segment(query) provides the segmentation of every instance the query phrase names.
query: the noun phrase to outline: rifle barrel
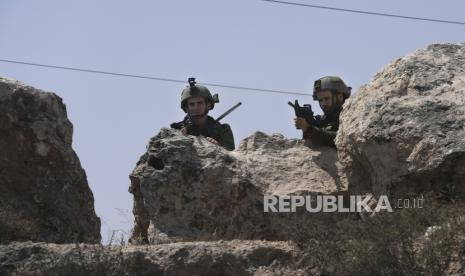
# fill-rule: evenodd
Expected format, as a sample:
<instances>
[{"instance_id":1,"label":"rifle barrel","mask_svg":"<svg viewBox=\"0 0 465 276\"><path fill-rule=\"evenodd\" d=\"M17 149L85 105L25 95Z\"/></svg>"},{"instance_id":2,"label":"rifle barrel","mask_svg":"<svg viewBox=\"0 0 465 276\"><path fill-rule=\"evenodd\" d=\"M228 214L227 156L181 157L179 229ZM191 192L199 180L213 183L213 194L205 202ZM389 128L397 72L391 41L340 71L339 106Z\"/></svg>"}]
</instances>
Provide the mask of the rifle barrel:
<instances>
[{"instance_id":1,"label":"rifle barrel","mask_svg":"<svg viewBox=\"0 0 465 276\"><path fill-rule=\"evenodd\" d=\"M217 118L216 121L218 122L223 118L233 111L235 109L241 105L242 103L240 102L238 103L229 109L224 113Z\"/></svg>"}]
</instances>

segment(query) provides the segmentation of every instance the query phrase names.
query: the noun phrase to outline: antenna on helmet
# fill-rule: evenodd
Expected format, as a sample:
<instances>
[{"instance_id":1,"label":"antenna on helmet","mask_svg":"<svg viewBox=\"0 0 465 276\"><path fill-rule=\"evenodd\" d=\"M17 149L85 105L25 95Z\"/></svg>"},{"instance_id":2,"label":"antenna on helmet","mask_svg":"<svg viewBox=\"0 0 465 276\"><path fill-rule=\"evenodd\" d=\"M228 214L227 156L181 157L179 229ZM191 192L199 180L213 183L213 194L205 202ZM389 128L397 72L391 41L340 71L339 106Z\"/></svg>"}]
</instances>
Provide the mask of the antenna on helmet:
<instances>
[{"instance_id":1,"label":"antenna on helmet","mask_svg":"<svg viewBox=\"0 0 465 276\"><path fill-rule=\"evenodd\" d=\"M194 77L190 77L189 79L188 77L188 82L191 88L195 87L196 83L195 79Z\"/></svg>"}]
</instances>

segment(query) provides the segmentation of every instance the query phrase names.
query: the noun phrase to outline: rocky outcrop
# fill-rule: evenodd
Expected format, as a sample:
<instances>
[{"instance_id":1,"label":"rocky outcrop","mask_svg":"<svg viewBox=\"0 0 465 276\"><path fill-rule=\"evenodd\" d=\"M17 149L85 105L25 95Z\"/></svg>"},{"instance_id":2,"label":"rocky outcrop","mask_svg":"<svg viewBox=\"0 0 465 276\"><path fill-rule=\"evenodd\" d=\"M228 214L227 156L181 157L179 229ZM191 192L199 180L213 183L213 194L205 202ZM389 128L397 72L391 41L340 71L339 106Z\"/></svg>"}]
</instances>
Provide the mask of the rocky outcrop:
<instances>
[{"instance_id":1,"label":"rocky outcrop","mask_svg":"<svg viewBox=\"0 0 465 276\"><path fill-rule=\"evenodd\" d=\"M100 221L94 210L94 199L86 179L86 175L80 164L79 160L72 148L72 125L67 117L65 106L57 95L39 90L16 81L0 78L0 239L0 243L4 242L28 240L60 243L85 242L100 242Z\"/></svg>"},{"instance_id":2,"label":"rocky outcrop","mask_svg":"<svg viewBox=\"0 0 465 276\"><path fill-rule=\"evenodd\" d=\"M378 194L391 194L403 196L428 191L434 191L449 198L457 196L464 199L465 193L465 44L438 44L419 50L388 65L375 75L371 83L361 87L357 94L347 103L341 116L341 125L336 141L340 156L350 179L349 189L352 193L371 192Z\"/></svg>"},{"instance_id":3,"label":"rocky outcrop","mask_svg":"<svg viewBox=\"0 0 465 276\"><path fill-rule=\"evenodd\" d=\"M121 246L104 247L97 245L64 245L37 243L13 243L7 246L0 244L0 275L142 275L252 275L308 275L295 267L300 253L294 246L286 242L238 241L219 241L213 242L179 243L162 245L121 247Z\"/></svg>"},{"instance_id":4,"label":"rocky outcrop","mask_svg":"<svg viewBox=\"0 0 465 276\"><path fill-rule=\"evenodd\" d=\"M134 196L135 225L131 239L132 244L149 243L157 245L108 246L81 244L12 243L0 246L0 275L375 275L463 275L465 270L463 204L448 204L431 196L426 208L405 209L373 216L358 216L300 211L285 213L264 212L265 196L313 195L384 194L406 197L412 194L434 191L434 195L464 198L465 139L465 45L433 45L396 61L383 69L346 104L337 138L338 153L332 148L308 148L302 141L258 132L245 139L236 151L227 151L201 137L185 136L176 130L164 129L152 139L131 175L130 191ZM65 108L57 96L39 91L19 83L2 79L0 83L0 108L6 111L0 115L0 211L0 241L27 239L64 242L98 240L98 221L93 210L91 194L87 186L84 173L71 147L71 125L66 117Z\"/></svg>"},{"instance_id":5,"label":"rocky outcrop","mask_svg":"<svg viewBox=\"0 0 465 276\"><path fill-rule=\"evenodd\" d=\"M286 240L299 228L309 224L332 219L332 214L310 214L304 211L286 214L264 212L264 195L285 196L289 195L344 194L347 188L347 180L341 171L335 150L328 147L313 149L306 147L301 141L285 139L282 135L268 135L258 132L242 141L238 149L231 152L209 142L205 138L182 135L180 131L169 129L162 129L158 135L151 139L146 153L141 158L131 175L131 191L134 196L134 214L136 219L132 241L156 243L174 241L233 239L253 239Z\"/></svg>"}]
</instances>

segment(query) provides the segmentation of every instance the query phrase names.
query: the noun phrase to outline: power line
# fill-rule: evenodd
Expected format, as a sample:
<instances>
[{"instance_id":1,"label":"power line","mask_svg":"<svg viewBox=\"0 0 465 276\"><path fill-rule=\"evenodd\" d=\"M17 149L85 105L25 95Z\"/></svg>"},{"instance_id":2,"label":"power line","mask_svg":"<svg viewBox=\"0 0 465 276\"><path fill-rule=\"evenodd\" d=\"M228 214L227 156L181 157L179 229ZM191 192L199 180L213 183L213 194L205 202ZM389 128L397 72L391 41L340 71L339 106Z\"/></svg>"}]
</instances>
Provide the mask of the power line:
<instances>
[{"instance_id":1,"label":"power line","mask_svg":"<svg viewBox=\"0 0 465 276\"><path fill-rule=\"evenodd\" d=\"M371 15L389 17L399 18L413 20L429 21L430 22L443 23L461 25L465 25L465 22L453 21L437 19L426 18L409 16L398 15L392 14L373 12L357 10L348 9L331 7L325 6L314 5L299 3L283 1L273 0L260 0L262 1L280 4L299 6L305 7L322 9L339 11L346 12L354 13Z\"/></svg>"},{"instance_id":2,"label":"power line","mask_svg":"<svg viewBox=\"0 0 465 276\"><path fill-rule=\"evenodd\" d=\"M186 81L174 79L140 75L123 73L118 73L98 70L69 67L52 65L35 63L21 61L0 59L0 62L10 63L40 67L50 68L55 69L76 71L83 72L116 76L123 77L137 78L141 79L145 79L168 82L181 83L185 84ZM247 87L241 86L231 85L216 83L206 83L202 82L203 85L225 88L253 91L259 92L270 93L305 96L311 96L305 93L288 91L267 89Z\"/></svg>"}]
</instances>

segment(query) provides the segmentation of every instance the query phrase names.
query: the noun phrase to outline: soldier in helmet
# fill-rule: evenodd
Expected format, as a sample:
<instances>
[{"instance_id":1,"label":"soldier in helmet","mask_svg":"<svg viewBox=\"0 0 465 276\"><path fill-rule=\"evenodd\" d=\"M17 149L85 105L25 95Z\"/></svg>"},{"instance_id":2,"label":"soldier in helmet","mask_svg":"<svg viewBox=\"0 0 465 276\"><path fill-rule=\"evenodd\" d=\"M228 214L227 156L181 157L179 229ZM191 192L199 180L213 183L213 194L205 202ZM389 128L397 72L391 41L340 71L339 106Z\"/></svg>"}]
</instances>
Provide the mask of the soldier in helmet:
<instances>
[{"instance_id":1,"label":"soldier in helmet","mask_svg":"<svg viewBox=\"0 0 465 276\"><path fill-rule=\"evenodd\" d=\"M171 127L175 129L180 129L185 134L197 136L201 135L211 142L219 145L228 150L234 150L235 147L233 134L229 125L220 123L208 115L208 112L214 108L214 104L218 102L218 95L216 94L212 96L208 88L204 86L197 85L194 78L189 78L189 86L182 91L181 100L181 107L186 114L187 114L183 121L176 123L172 123Z\"/></svg>"},{"instance_id":2,"label":"soldier in helmet","mask_svg":"<svg viewBox=\"0 0 465 276\"><path fill-rule=\"evenodd\" d=\"M319 102L319 104L324 113L324 116L315 115L315 125L312 125L303 118L299 117L294 119L295 125L297 129L301 129L303 133L303 138L310 141L312 145L328 146L335 147L335 139L339 125L339 117L342 110L343 103L351 95L351 87L348 87L340 77L334 76L327 76L314 81L313 99Z\"/></svg>"}]
</instances>

